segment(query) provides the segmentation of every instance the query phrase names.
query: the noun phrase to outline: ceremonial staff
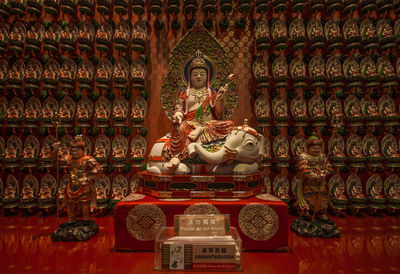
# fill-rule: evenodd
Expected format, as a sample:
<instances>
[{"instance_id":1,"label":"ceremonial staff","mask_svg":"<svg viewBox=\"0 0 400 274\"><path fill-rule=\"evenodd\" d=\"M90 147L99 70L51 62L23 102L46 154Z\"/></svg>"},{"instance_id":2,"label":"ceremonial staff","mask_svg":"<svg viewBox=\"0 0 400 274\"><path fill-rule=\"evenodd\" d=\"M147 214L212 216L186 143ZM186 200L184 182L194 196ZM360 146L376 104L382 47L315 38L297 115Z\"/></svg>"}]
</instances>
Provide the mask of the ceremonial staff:
<instances>
[{"instance_id":1,"label":"ceremonial staff","mask_svg":"<svg viewBox=\"0 0 400 274\"><path fill-rule=\"evenodd\" d=\"M342 124L342 120L340 115L334 114L332 117L332 124L334 128L334 134L338 134L338 129L341 125ZM321 190L321 185L320 183L319 188L317 193L317 197L314 204L312 219L312 223L314 221L316 212L315 208L316 206L319 202L321 194L320 192ZM327 168L327 163L329 162L324 160L324 166L322 171L322 173L320 176L326 177L325 173ZM329 198L329 202L332 209L334 210L336 216L337 214L336 209L333 207ZM322 182L323 183L325 182L325 178L324 179Z\"/></svg>"},{"instance_id":2,"label":"ceremonial staff","mask_svg":"<svg viewBox=\"0 0 400 274\"><path fill-rule=\"evenodd\" d=\"M59 173L59 145L56 150L56 206L57 210L56 214L57 224L57 228L58 228L60 224L59 217L59 190L60 186ZM60 123L60 117L58 112L55 113L55 118L52 123L55 125L55 131L56 145L58 142L58 130Z\"/></svg>"}]
</instances>

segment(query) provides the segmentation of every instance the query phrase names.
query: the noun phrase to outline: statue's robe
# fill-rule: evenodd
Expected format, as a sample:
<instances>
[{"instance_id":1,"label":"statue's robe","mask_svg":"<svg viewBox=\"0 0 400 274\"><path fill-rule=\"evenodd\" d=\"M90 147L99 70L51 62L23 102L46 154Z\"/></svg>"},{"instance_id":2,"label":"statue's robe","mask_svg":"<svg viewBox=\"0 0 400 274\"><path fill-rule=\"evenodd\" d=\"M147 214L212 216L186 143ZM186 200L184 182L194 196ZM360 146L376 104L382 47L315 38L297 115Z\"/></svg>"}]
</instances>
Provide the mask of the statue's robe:
<instances>
[{"instance_id":1,"label":"statue's robe","mask_svg":"<svg viewBox=\"0 0 400 274\"><path fill-rule=\"evenodd\" d=\"M188 137L189 134L200 126L204 128L203 132L196 141L202 144L204 144L223 139L231 132L234 126L234 122L230 120L206 120L206 116L218 117L215 108L216 98L218 94L214 89L210 88L209 92L201 106L197 109L186 113L184 111L184 117L181 125L173 127L170 139L167 143L163 152L164 157L168 160L174 157L178 158L181 160L187 158L187 146L192 142ZM186 107L186 100L189 95L189 89L186 89L179 93L178 99L179 103Z\"/></svg>"},{"instance_id":2,"label":"statue's robe","mask_svg":"<svg viewBox=\"0 0 400 274\"><path fill-rule=\"evenodd\" d=\"M70 179L67 184L65 191L65 200L68 206L72 208L81 205L95 203L96 201L95 181L96 177L102 170L101 166L98 163L93 157L86 155L74 161L70 155L66 160L66 162L70 175Z\"/></svg>"}]
</instances>

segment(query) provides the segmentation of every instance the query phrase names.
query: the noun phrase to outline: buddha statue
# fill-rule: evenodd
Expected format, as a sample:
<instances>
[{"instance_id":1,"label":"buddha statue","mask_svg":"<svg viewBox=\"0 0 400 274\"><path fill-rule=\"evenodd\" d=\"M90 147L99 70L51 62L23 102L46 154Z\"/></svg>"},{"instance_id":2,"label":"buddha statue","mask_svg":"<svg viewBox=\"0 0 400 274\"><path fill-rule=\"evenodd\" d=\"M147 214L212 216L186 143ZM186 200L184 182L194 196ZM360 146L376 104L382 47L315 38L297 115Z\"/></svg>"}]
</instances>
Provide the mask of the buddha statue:
<instances>
[{"instance_id":1,"label":"buddha statue","mask_svg":"<svg viewBox=\"0 0 400 274\"><path fill-rule=\"evenodd\" d=\"M98 146L96 146L95 151L95 157L98 158L105 158L106 156L106 148L104 144L100 143L100 145Z\"/></svg>"},{"instance_id":2,"label":"buddha statue","mask_svg":"<svg viewBox=\"0 0 400 274\"><path fill-rule=\"evenodd\" d=\"M34 158L35 154L35 149L31 143L29 143L24 147L23 154L23 158L25 159Z\"/></svg>"},{"instance_id":3,"label":"buddha statue","mask_svg":"<svg viewBox=\"0 0 400 274\"><path fill-rule=\"evenodd\" d=\"M15 185L13 184L8 184L4 191L3 197L4 199L8 199L15 198L17 194L17 189Z\"/></svg>"},{"instance_id":4,"label":"buddha statue","mask_svg":"<svg viewBox=\"0 0 400 274\"><path fill-rule=\"evenodd\" d=\"M23 187L21 195L21 199L29 199L34 197L34 191L31 185L27 184Z\"/></svg>"},{"instance_id":5,"label":"buddha statue","mask_svg":"<svg viewBox=\"0 0 400 274\"><path fill-rule=\"evenodd\" d=\"M99 200L106 199L107 197L106 189L104 185L102 184L98 184L96 187L96 199Z\"/></svg>"},{"instance_id":6,"label":"buddha statue","mask_svg":"<svg viewBox=\"0 0 400 274\"><path fill-rule=\"evenodd\" d=\"M43 184L43 185L40 189L39 195L39 199L49 199L53 197L51 197L52 195L51 190L48 184Z\"/></svg>"}]
</instances>

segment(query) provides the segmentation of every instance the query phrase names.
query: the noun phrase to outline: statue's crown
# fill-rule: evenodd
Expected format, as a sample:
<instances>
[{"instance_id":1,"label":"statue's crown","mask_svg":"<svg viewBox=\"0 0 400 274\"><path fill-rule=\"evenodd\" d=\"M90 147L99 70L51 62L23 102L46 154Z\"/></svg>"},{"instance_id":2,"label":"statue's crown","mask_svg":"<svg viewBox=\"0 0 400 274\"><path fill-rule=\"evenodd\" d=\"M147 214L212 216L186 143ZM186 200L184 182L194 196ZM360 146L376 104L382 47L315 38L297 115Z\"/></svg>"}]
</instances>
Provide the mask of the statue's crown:
<instances>
[{"instance_id":1,"label":"statue's crown","mask_svg":"<svg viewBox=\"0 0 400 274\"><path fill-rule=\"evenodd\" d=\"M201 51L199 50L197 50L192 60L189 70L191 70L195 68L203 68L207 70L208 70L208 67L206 62Z\"/></svg>"}]
</instances>

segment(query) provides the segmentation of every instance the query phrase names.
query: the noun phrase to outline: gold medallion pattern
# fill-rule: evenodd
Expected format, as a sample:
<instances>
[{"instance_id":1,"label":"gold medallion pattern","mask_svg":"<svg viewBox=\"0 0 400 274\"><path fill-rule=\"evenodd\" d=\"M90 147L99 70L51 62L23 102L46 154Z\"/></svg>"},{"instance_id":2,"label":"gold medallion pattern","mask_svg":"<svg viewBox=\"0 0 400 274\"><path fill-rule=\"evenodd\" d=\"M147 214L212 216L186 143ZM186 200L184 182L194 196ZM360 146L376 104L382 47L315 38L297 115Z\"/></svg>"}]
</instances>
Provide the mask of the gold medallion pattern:
<instances>
[{"instance_id":1,"label":"gold medallion pattern","mask_svg":"<svg viewBox=\"0 0 400 274\"><path fill-rule=\"evenodd\" d=\"M151 204L142 204L134 207L128 214L126 220L126 226L129 233L136 239L142 241L149 241L154 240L156 235L161 228L166 226L166 217L162 209L155 205Z\"/></svg>"},{"instance_id":2,"label":"gold medallion pattern","mask_svg":"<svg viewBox=\"0 0 400 274\"><path fill-rule=\"evenodd\" d=\"M213 205L208 203L196 203L196 204L189 206L184 212L185 215L195 215L200 214L198 215L215 214L220 214L219 210Z\"/></svg>"},{"instance_id":3,"label":"gold medallion pattern","mask_svg":"<svg viewBox=\"0 0 400 274\"><path fill-rule=\"evenodd\" d=\"M275 196L271 194L267 193L264 193L256 195L256 199L257 198L261 200L272 201L278 201L276 202L282 201L282 200Z\"/></svg>"},{"instance_id":4,"label":"gold medallion pattern","mask_svg":"<svg viewBox=\"0 0 400 274\"><path fill-rule=\"evenodd\" d=\"M261 241L265 241L273 237L276 233L278 231L279 225L278 215L274 209L265 204L251 203L242 208L239 214L239 224L240 228L245 235L254 240Z\"/></svg>"},{"instance_id":5,"label":"gold medallion pattern","mask_svg":"<svg viewBox=\"0 0 400 274\"><path fill-rule=\"evenodd\" d=\"M173 202L177 202L190 200L190 198L165 198L163 199L159 199L160 201Z\"/></svg>"},{"instance_id":6,"label":"gold medallion pattern","mask_svg":"<svg viewBox=\"0 0 400 274\"><path fill-rule=\"evenodd\" d=\"M213 201L222 201L220 202L225 201L223 202L228 201L226 202L231 201L238 201L241 199L237 198L212 198Z\"/></svg>"},{"instance_id":7,"label":"gold medallion pattern","mask_svg":"<svg viewBox=\"0 0 400 274\"><path fill-rule=\"evenodd\" d=\"M133 201L141 200L146 197L145 196L144 194L135 193L131 193L131 194L127 196L123 199L120 201L124 202Z\"/></svg>"}]
</instances>

